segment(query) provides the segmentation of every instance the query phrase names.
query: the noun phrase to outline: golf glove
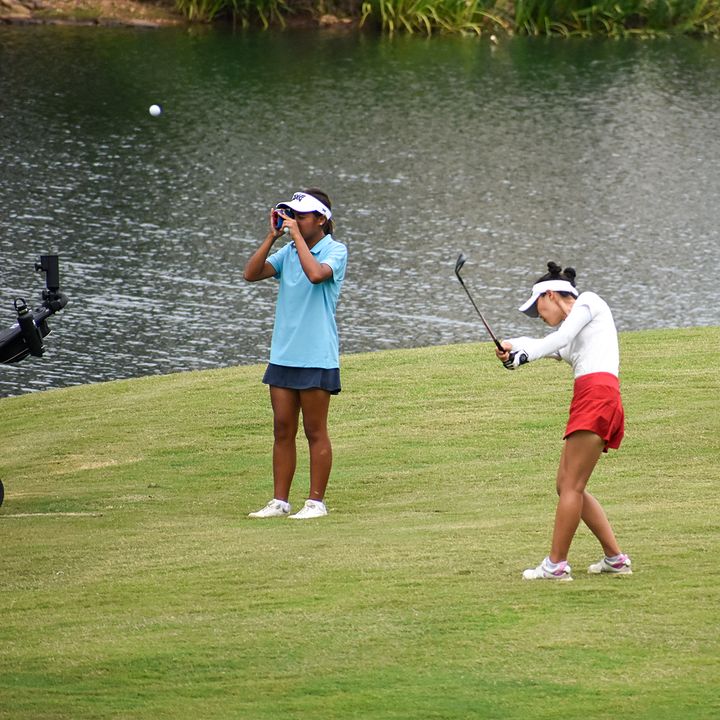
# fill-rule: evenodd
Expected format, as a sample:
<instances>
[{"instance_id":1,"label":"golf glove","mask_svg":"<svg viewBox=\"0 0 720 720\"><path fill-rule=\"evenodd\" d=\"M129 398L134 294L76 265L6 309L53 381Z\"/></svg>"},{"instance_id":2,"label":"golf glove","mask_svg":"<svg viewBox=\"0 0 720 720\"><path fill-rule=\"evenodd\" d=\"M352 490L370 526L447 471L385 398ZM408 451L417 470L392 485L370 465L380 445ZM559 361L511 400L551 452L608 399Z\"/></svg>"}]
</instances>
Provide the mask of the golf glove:
<instances>
[{"instance_id":1,"label":"golf glove","mask_svg":"<svg viewBox=\"0 0 720 720\"><path fill-rule=\"evenodd\" d=\"M520 350L516 351L511 351L507 360L502 363L508 370L513 370L521 365L525 364L530 361L527 354L524 350Z\"/></svg>"}]
</instances>

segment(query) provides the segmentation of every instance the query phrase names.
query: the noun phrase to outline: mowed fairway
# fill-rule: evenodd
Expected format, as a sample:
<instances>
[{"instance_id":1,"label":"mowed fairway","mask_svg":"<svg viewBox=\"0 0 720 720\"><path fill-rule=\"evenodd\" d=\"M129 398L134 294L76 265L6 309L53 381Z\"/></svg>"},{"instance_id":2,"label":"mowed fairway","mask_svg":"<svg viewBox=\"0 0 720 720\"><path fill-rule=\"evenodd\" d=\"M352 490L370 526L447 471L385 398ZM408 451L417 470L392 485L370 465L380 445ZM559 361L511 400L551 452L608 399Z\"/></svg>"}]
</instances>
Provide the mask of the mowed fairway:
<instances>
[{"instance_id":1,"label":"mowed fairway","mask_svg":"<svg viewBox=\"0 0 720 720\"><path fill-rule=\"evenodd\" d=\"M343 357L343 392L330 406L335 465L327 499L330 516L308 522L246 519L271 497L271 411L258 366L85 386L0 400L0 475L7 492L0 516L0 718L18 720L54 718L212 719L343 718L637 718L679 720L720 717L720 479L720 327L622 334L622 380L628 430L621 450L602 458L589 487L604 504L636 571L630 578L590 577L584 570L601 555L590 533L581 526L570 556L576 581L559 584L521 581L521 570L540 561L548 548L555 501L554 478L572 386L570 367L546 360L508 373L495 359L489 343ZM298 508L307 490L307 450L302 435L292 503Z\"/></svg>"}]
</instances>

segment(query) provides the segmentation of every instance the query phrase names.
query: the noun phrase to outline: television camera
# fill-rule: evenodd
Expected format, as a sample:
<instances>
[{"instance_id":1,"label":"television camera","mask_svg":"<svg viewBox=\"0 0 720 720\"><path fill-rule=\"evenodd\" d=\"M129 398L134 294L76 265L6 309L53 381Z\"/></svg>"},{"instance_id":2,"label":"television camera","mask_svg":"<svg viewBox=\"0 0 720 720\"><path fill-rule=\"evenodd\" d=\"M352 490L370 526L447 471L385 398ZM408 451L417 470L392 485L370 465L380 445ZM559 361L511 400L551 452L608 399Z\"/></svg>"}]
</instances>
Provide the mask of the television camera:
<instances>
[{"instance_id":1,"label":"television camera","mask_svg":"<svg viewBox=\"0 0 720 720\"><path fill-rule=\"evenodd\" d=\"M60 290L58 255L43 255L35 265L35 271L46 273L46 288L42 293L42 303L33 309L29 307L24 298L15 298L14 307L17 314L17 322L6 330L0 332L0 363L13 363L21 361L29 355L39 357L44 354L43 338L51 332L46 319L64 308L69 300Z\"/></svg>"},{"instance_id":2,"label":"television camera","mask_svg":"<svg viewBox=\"0 0 720 720\"><path fill-rule=\"evenodd\" d=\"M0 331L0 363L6 364L18 362L31 355L38 357L43 356L45 349L42 339L51 332L47 319L67 306L68 298L60 289L58 255L43 255L35 265L35 270L46 274L46 288L42 293L42 301L40 305L31 310L24 298L15 298L14 307L17 314L17 322L7 329ZM0 505L2 505L4 494L4 488L0 480Z\"/></svg>"}]
</instances>

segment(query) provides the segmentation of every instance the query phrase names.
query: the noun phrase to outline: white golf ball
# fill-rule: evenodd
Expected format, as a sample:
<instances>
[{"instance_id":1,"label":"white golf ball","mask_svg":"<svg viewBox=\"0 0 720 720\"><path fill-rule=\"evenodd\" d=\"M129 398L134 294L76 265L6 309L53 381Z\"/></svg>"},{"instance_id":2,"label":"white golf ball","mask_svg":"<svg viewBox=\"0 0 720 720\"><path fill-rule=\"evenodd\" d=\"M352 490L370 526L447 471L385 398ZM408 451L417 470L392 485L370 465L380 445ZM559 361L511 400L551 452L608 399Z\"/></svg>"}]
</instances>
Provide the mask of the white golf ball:
<instances>
[{"instance_id":1,"label":"white golf ball","mask_svg":"<svg viewBox=\"0 0 720 720\"><path fill-rule=\"evenodd\" d=\"M160 105L154 104L149 107L149 112L151 116L156 117L162 114L162 109Z\"/></svg>"}]
</instances>

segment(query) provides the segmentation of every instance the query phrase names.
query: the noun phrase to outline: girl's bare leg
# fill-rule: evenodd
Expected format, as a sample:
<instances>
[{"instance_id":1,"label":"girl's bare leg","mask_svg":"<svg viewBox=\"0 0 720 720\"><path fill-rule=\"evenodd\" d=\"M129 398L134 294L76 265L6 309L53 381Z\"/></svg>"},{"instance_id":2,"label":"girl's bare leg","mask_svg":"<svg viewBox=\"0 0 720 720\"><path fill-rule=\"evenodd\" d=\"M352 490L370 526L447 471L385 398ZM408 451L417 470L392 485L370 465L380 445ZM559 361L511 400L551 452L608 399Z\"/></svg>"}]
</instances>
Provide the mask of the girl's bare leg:
<instances>
[{"instance_id":1,"label":"girl's bare leg","mask_svg":"<svg viewBox=\"0 0 720 720\"><path fill-rule=\"evenodd\" d=\"M302 409L304 430L309 444L310 466L310 490L309 499L323 501L332 466L332 449L327 427L328 410L331 396L329 392L316 388L299 391L300 398L299 402Z\"/></svg>"},{"instance_id":2,"label":"girl's bare leg","mask_svg":"<svg viewBox=\"0 0 720 720\"><path fill-rule=\"evenodd\" d=\"M603 509L599 502L589 493L585 490L583 501L582 520L596 537L600 543L606 556L612 557L621 553L620 549L611 526Z\"/></svg>"},{"instance_id":3,"label":"girl's bare leg","mask_svg":"<svg viewBox=\"0 0 720 720\"><path fill-rule=\"evenodd\" d=\"M300 400L299 391L270 385L270 394L274 417L273 469L274 491L274 498L287 502L296 466L296 438L299 422Z\"/></svg>"},{"instance_id":4,"label":"girl's bare leg","mask_svg":"<svg viewBox=\"0 0 720 720\"><path fill-rule=\"evenodd\" d=\"M591 431L578 431L567 437L562 453L557 475L557 490L559 497L556 512L550 557L551 562L559 562L567 559L571 543L583 514L585 498L585 488L604 446L604 440ZM593 497L589 507L589 521L598 527L601 523L597 515L599 504Z\"/></svg>"}]
</instances>

